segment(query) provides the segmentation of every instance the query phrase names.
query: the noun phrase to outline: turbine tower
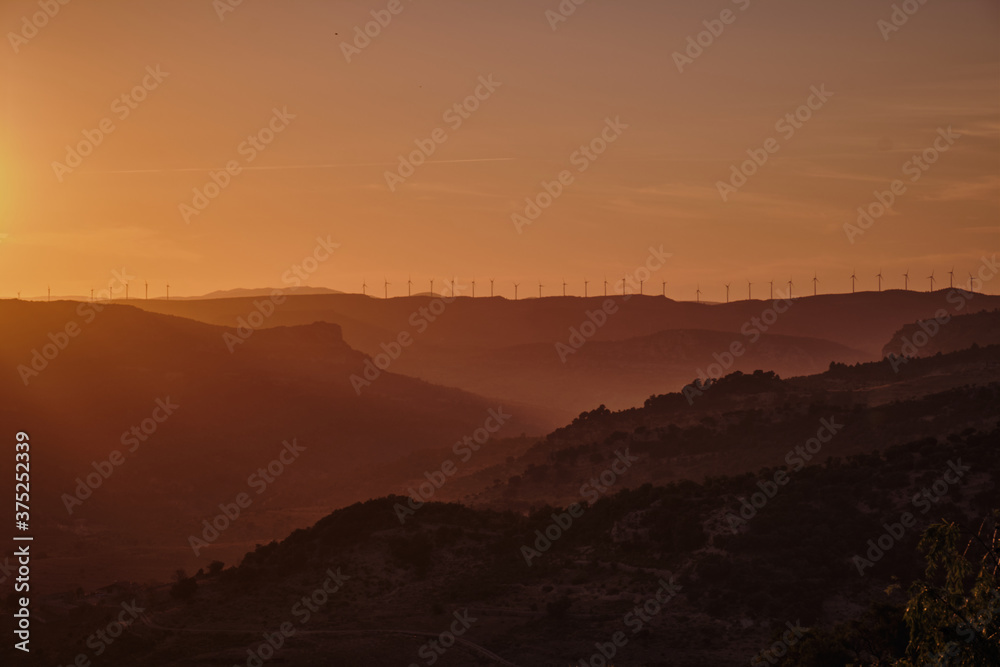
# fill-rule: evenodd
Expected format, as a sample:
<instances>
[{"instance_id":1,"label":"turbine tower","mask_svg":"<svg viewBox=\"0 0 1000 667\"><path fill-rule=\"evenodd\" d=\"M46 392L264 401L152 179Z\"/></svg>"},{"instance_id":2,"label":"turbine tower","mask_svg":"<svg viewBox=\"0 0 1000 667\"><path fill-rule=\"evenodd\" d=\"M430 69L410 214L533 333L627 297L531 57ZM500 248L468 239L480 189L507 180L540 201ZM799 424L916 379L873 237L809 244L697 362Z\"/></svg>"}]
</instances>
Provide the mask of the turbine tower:
<instances>
[{"instance_id":1,"label":"turbine tower","mask_svg":"<svg viewBox=\"0 0 1000 667\"><path fill-rule=\"evenodd\" d=\"M623 286L623 294L622 292L623 297L626 296L627 292L626 281L626 277L623 277L623 282L622 280Z\"/></svg>"},{"instance_id":2,"label":"turbine tower","mask_svg":"<svg viewBox=\"0 0 1000 667\"><path fill-rule=\"evenodd\" d=\"M971 272L967 275L969 275L969 289L970 293L975 294L974 287L974 278L972 273Z\"/></svg>"},{"instance_id":3,"label":"turbine tower","mask_svg":"<svg viewBox=\"0 0 1000 667\"><path fill-rule=\"evenodd\" d=\"M384 276L384 298L387 299L388 297L387 293L388 291L388 287L391 283L390 284Z\"/></svg>"},{"instance_id":4,"label":"turbine tower","mask_svg":"<svg viewBox=\"0 0 1000 667\"><path fill-rule=\"evenodd\" d=\"M90 291L91 293L91 302L95 301L94 300L94 290L92 287Z\"/></svg>"},{"instance_id":5,"label":"turbine tower","mask_svg":"<svg viewBox=\"0 0 1000 667\"><path fill-rule=\"evenodd\" d=\"M954 270L954 266L953 266L952 270L948 272L949 274L949 288L951 289L953 288Z\"/></svg>"},{"instance_id":6,"label":"turbine tower","mask_svg":"<svg viewBox=\"0 0 1000 667\"><path fill-rule=\"evenodd\" d=\"M48 286L47 287L47 301L50 302L51 300L51 289L50 285Z\"/></svg>"},{"instance_id":7,"label":"turbine tower","mask_svg":"<svg viewBox=\"0 0 1000 667\"><path fill-rule=\"evenodd\" d=\"M516 302L518 299L518 291L519 283L514 283L515 298L514 299Z\"/></svg>"},{"instance_id":8,"label":"turbine tower","mask_svg":"<svg viewBox=\"0 0 1000 667\"><path fill-rule=\"evenodd\" d=\"M880 268L880 270L879 274L875 275L878 280L878 291L881 292L881 288L882 282L883 277Z\"/></svg>"},{"instance_id":9,"label":"turbine tower","mask_svg":"<svg viewBox=\"0 0 1000 667\"><path fill-rule=\"evenodd\" d=\"M818 275L814 272L813 284L814 286L814 296L817 296L818 288Z\"/></svg>"},{"instance_id":10,"label":"turbine tower","mask_svg":"<svg viewBox=\"0 0 1000 667\"><path fill-rule=\"evenodd\" d=\"M604 283L604 295L606 298L607 294L607 290L608 282L605 276Z\"/></svg>"},{"instance_id":11,"label":"turbine tower","mask_svg":"<svg viewBox=\"0 0 1000 667\"><path fill-rule=\"evenodd\" d=\"M407 286L408 288L408 296L409 298L412 294L412 286L413 282L412 281L411 276L408 276Z\"/></svg>"},{"instance_id":12,"label":"turbine tower","mask_svg":"<svg viewBox=\"0 0 1000 667\"><path fill-rule=\"evenodd\" d=\"M567 284L564 278L562 285L563 289L563 297L567 296L566 295L566 290Z\"/></svg>"},{"instance_id":13,"label":"turbine tower","mask_svg":"<svg viewBox=\"0 0 1000 667\"><path fill-rule=\"evenodd\" d=\"M148 300L148 281L145 281L145 300Z\"/></svg>"},{"instance_id":14,"label":"turbine tower","mask_svg":"<svg viewBox=\"0 0 1000 667\"><path fill-rule=\"evenodd\" d=\"M788 298L792 298L792 292L793 282L791 278L790 278L788 282Z\"/></svg>"},{"instance_id":15,"label":"turbine tower","mask_svg":"<svg viewBox=\"0 0 1000 667\"><path fill-rule=\"evenodd\" d=\"M585 279L584 281L585 291L585 298L587 298L588 294L588 289L589 281Z\"/></svg>"},{"instance_id":16,"label":"turbine tower","mask_svg":"<svg viewBox=\"0 0 1000 667\"><path fill-rule=\"evenodd\" d=\"M853 270L852 273L851 277L852 285L852 294L855 293L856 275L856 270Z\"/></svg>"},{"instance_id":17,"label":"turbine tower","mask_svg":"<svg viewBox=\"0 0 1000 667\"><path fill-rule=\"evenodd\" d=\"M476 282L474 278L471 282L472 290L472 295L471 293L472 298L475 298L475 288Z\"/></svg>"},{"instance_id":18,"label":"turbine tower","mask_svg":"<svg viewBox=\"0 0 1000 667\"><path fill-rule=\"evenodd\" d=\"M430 291L432 296L434 295L434 291L433 287L434 281L432 278L430 281Z\"/></svg>"},{"instance_id":19,"label":"turbine tower","mask_svg":"<svg viewBox=\"0 0 1000 667\"><path fill-rule=\"evenodd\" d=\"M909 276L908 275L908 270L903 274L904 280L904 291L908 291L908 280Z\"/></svg>"},{"instance_id":20,"label":"turbine tower","mask_svg":"<svg viewBox=\"0 0 1000 667\"><path fill-rule=\"evenodd\" d=\"M725 286L726 288L726 303L729 303L729 298L730 284L727 283Z\"/></svg>"},{"instance_id":21,"label":"turbine tower","mask_svg":"<svg viewBox=\"0 0 1000 667\"><path fill-rule=\"evenodd\" d=\"M700 285L698 285L696 289L696 302L700 304L700 293L701 295Z\"/></svg>"},{"instance_id":22,"label":"turbine tower","mask_svg":"<svg viewBox=\"0 0 1000 667\"><path fill-rule=\"evenodd\" d=\"M490 279L490 283L491 287L490 291L491 299L494 295L494 285L495 279Z\"/></svg>"},{"instance_id":23,"label":"turbine tower","mask_svg":"<svg viewBox=\"0 0 1000 667\"><path fill-rule=\"evenodd\" d=\"M166 286L166 299L169 300L169 291L170 287L168 283Z\"/></svg>"},{"instance_id":24,"label":"turbine tower","mask_svg":"<svg viewBox=\"0 0 1000 667\"><path fill-rule=\"evenodd\" d=\"M752 300L752 282L748 280L748 301Z\"/></svg>"},{"instance_id":25,"label":"turbine tower","mask_svg":"<svg viewBox=\"0 0 1000 667\"><path fill-rule=\"evenodd\" d=\"M367 287L366 282L363 278L363 285L362 287L363 291L363 295L366 295L366 289Z\"/></svg>"},{"instance_id":26,"label":"turbine tower","mask_svg":"<svg viewBox=\"0 0 1000 667\"><path fill-rule=\"evenodd\" d=\"M770 299L772 299L772 301L774 297L773 290L774 281L772 279L770 282L769 280L770 290Z\"/></svg>"},{"instance_id":27,"label":"turbine tower","mask_svg":"<svg viewBox=\"0 0 1000 667\"><path fill-rule=\"evenodd\" d=\"M539 298L542 298L542 288L543 286L540 280L539 283Z\"/></svg>"},{"instance_id":28,"label":"turbine tower","mask_svg":"<svg viewBox=\"0 0 1000 667\"><path fill-rule=\"evenodd\" d=\"M928 277L930 282L930 291L933 292L934 290L934 284L935 280L934 276L934 272L932 269L932 274Z\"/></svg>"},{"instance_id":29,"label":"turbine tower","mask_svg":"<svg viewBox=\"0 0 1000 667\"><path fill-rule=\"evenodd\" d=\"M127 280L125 283L126 298L126 302L128 301L129 297L129 284Z\"/></svg>"},{"instance_id":30,"label":"turbine tower","mask_svg":"<svg viewBox=\"0 0 1000 667\"><path fill-rule=\"evenodd\" d=\"M665 299L665 289L667 282L668 281L663 281L662 284L662 295Z\"/></svg>"}]
</instances>

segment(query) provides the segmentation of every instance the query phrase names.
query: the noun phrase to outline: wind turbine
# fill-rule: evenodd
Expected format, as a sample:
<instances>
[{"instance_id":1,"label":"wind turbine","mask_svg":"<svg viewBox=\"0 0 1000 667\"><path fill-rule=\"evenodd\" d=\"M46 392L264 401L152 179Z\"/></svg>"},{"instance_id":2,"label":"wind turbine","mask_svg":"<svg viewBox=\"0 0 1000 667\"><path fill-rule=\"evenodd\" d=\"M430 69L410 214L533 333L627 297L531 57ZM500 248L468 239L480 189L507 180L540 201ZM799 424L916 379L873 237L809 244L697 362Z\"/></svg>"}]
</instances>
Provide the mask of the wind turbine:
<instances>
[{"instance_id":1,"label":"wind turbine","mask_svg":"<svg viewBox=\"0 0 1000 667\"><path fill-rule=\"evenodd\" d=\"M949 289L953 289L954 268L954 265L952 269L952 270L948 272L949 274Z\"/></svg>"},{"instance_id":2,"label":"wind turbine","mask_svg":"<svg viewBox=\"0 0 1000 667\"><path fill-rule=\"evenodd\" d=\"M909 276L908 275L908 270L903 274L904 280L904 291L908 291L908 280Z\"/></svg>"},{"instance_id":3,"label":"wind turbine","mask_svg":"<svg viewBox=\"0 0 1000 667\"><path fill-rule=\"evenodd\" d=\"M432 296L434 295L434 291L433 287L434 281L432 278L430 281L430 291Z\"/></svg>"},{"instance_id":4,"label":"wind turbine","mask_svg":"<svg viewBox=\"0 0 1000 667\"><path fill-rule=\"evenodd\" d=\"M542 288L543 286L540 280L539 283L539 298L542 298Z\"/></svg>"},{"instance_id":5,"label":"wind turbine","mask_svg":"<svg viewBox=\"0 0 1000 667\"><path fill-rule=\"evenodd\" d=\"M856 270L853 270L852 273L851 277L852 285L852 294L855 293L856 275Z\"/></svg>"},{"instance_id":6,"label":"wind turbine","mask_svg":"<svg viewBox=\"0 0 1000 667\"><path fill-rule=\"evenodd\" d=\"M667 282L668 281L663 281L662 284L662 295L665 299L665 289Z\"/></svg>"},{"instance_id":7,"label":"wind turbine","mask_svg":"<svg viewBox=\"0 0 1000 667\"><path fill-rule=\"evenodd\" d=\"M623 291L622 293L623 297L627 295L626 279L624 276L622 281L623 285Z\"/></svg>"},{"instance_id":8,"label":"wind turbine","mask_svg":"<svg viewBox=\"0 0 1000 667\"><path fill-rule=\"evenodd\" d=\"M878 273L876 277L878 280L878 291L881 292L881 286L883 277L880 269L879 275Z\"/></svg>"},{"instance_id":9,"label":"wind turbine","mask_svg":"<svg viewBox=\"0 0 1000 667\"><path fill-rule=\"evenodd\" d=\"M388 289L388 286L392 283L388 283L387 278L384 278L384 298L387 299L388 297L387 293Z\"/></svg>"},{"instance_id":10,"label":"wind turbine","mask_svg":"<svg viewBox=\"0 0 1000 667\"><path fill-rule=\"evenodd\" d=\"M773 286L774 282L772 279L770 282L769 280L770 290L770 299L774 300L773 299L774 297L773 290Z\"/></svg>"},{"instance_id":11,"label":"wind turbine","mask_svg":"<svg viewBox=\"0 0 1000 667\"><path fill-rule=\"evenodd\" d=\"M409 298L412 294L412 286L413 282L412 281L411 276L408 276L407 286L408 288L408 296Z\"/></svg>"},{"instance_id":12,"label":"wind turbine","mask_svg":"<svg viewBox=\"0 0 1000 667\"><path fill-rule=\"evenodd\" d=\"M564 278L562 285L563 289L563 297L567 296L566 295L566 290L567 284Z\"/></svg>"},{"instance_id":13,"label":"wind turbine","mask_svg":"<svg viewBox=\"0 0 1000 667\"><path fill-rule=\"evenodd\" d=\"M730 284L727 283L725 286L726 288L726 303L730 302L729 301L729 296Z\"/></svg>"},{"instance_id":14,"label":"wind turbine","mask_svg":"<svg viewBox=\"0 0 1000 667\"><path fill-rule=\"evenodd\" d=\"M51 289L50 285L48 286L47 287L47 301L50 302L51 300Z\"/></svg>"},{"instance_id":15,"label":"wind turbine","mask_svg":"<svg viewBox=\"0 0 1000 667\"><path fill-rule=\"evenodd\" d=\"M701 295L700 285L698 285L696 289L696 302L700 304L700 293Z\"/></svg>"},{"instance_id":16,"label":"wind turbine","mask_svg":"<svg viewBox=\"0 0 1000 667\"><path fill-rule=\"evenodd\" d=\"M145 300L148 300L148 281L145 281Z\"/></svg>"},{"instance_id":17,"label":"wind turbine","mask_svg":"<svg viewBox=\"0 0 1000 667\"><path fill-rule=\"evenodd\" d=\"M476 282L474 278L471 282L472 290L472 298L475 298L475 288Z\"/></svg>"},{"instance_id":18,"label":"wind turbine","mask_svg":"<svg viewBox=\"0 0 1000 667\"><path fill-rule=\"evenodd\" d=\"M934 290L934 284L935 280L934 276L934 272L932 269L932 273L929 277L930 283L930 291L933 292Z\"/></svg>"},{"instance_id":19,"label":"wind turbine","mask_svg":"<svg viewBox=\"0 0 1000 667\"><path fill-rule=\"evenodd\" d=\"M604 283L604 295L606 298L607 294L607 290L608 282L605 276Z\"/></svg>"},{"instance_id":20,"label":"wind turbine","mask_svg":"<svg viewBox=\"0 0 1000 667\"><path fill-rule=\"evenodd\" d=\"M818 286L818 276L814 271L813 285L814 283L814 296L817 296Z\"/></svg>"},{"instance_id":21,"label":"wind turbine","mask_svg":"<svg viewBox=\"0 0 1000 667\"><path fill-rule=\"evenodd\" d=\"M166 299L169 300L169 291L170 287L168 283L166 286Z\"/></svg>"},{"instance_id":22,"label":"wind turbine","mask_svg":"<svg viewBox=\"0 0 1000 667\"><path fill-rule=\"evenodd\" d=\"M366 282L363 278L363 295L366 295L366 289L367 287Z\"/></svg>"},{"instance_id":23,"label":"wind turbine","mask_svg":"<svg viewBox=\"0 0 1000 667\"><path fill-rule=\"evenodd\" d=\"M490 291L491 299L494 295L494 283L495 279L490 279L491 290Z\"/></svg>"},{"instance_id":24,"label":"wind turbine","mask_svg":"<svg viewBox=\"0 0 1000 667\"><path fill-rule=\"evenodd\" d=\"M974 287L974 278L972 273L971 272L967 275L969 275L969 282L970 290L969 288L970 293L975 294Z\"/></svg>"},{"instance_id":25,"label":"wind turbine","mask_svg":"<svg viewBox=\"0 0 1000 667\"><path fill-rule=\"evenodd\" d=\"M585 289L585 298L587 298L588 294L588 289L589 281L585 279L584 281Z\"/></svg>"},{"instance_id":26,"label":"wind turbine","mask_svg":"<svg viewBox=\"0 0 1000 667\"><path fill-rule=\"evenodd\" d=\"M788 282L788 298L792 298L792 292L793 282L791 278L790 278Z\"/></svg>"},{"instance_id":27,"label":"wind turbine","mask_svg":"<svg viewBox=\"0 0 1000 667\"><path fill-rule=\"evenodd\" d=\"M748 301L752 300L752 282L748 280Z\"/></svg>"},{"instance_id":28,"label":"wind turbine","mask_svg":"<svg viewBox=\"0 0 1000 667\"><path fill-rule=\"evenodd\" d=\"M94 290L92 287L90 291L91 293L91 302L95 301L94 300Z\"/></svg>"},{"instance_id":29,"label":"wind turbine","mask_svg":"<svg viewBox=\"0 0 1000 667\"><path fill-rule=\"evenodd\" d=\"M644 281L642 280L640 280L640 296L642 296L644 291Z\"/></svg>"},{"instance_id":30,"label":"wind turbine","mask_svg":"<svg viewBox=\"0 0 1000 667\"><path fill-rule=\"evenodd\" d=\"M515 299L514 298L515 301L518 300L518 291L519 283L514 283Z\"/></svg>"}]
</instances>

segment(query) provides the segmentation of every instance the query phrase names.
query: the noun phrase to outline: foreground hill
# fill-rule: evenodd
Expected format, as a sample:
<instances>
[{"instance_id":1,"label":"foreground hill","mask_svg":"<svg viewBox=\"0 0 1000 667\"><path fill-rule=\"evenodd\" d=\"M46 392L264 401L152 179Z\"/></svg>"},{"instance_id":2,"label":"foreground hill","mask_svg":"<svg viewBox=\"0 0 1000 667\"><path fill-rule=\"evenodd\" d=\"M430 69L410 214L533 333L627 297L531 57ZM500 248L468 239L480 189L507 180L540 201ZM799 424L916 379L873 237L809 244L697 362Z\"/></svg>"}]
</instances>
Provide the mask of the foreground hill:
<instances>
[{"instance_id":1,"label":"foreground hill","mask_svg":"<svg viewBox=\"0 0 1000 667\"><path fill-rule=\"evenodd\" d=\"M622 409L649 394L676 390L726 353L732 343L743 344L746 358L723 370L775 370L786 376L812 374L832 361L847 363L878 358L887 340L904 325L963 304L963 312L1000 308L1000 297L950 290L928 293L896 291L799 297L789 301L747 300L723 304L701 304L648 296L526 299L472 298L461 296L453 300L421 296L381 299L357 295L298 295L292 290L264 326L292 325L324 321L340 324L348 344L373 356L403 332L413 334L413 342L393 364L394 371L506 400L531 402L548 410L552 427L599 403ZM255 298L172 301L132 301L137 307L232 327L255 310ZM579 353L565 354L565 347L584 341ZM701 335L702 331L723 332L729 336ZM616 342L592 352L591 345Z\"/></svg>"},{"instance_id":2,"label":"foreground hill","mask_svg":"<svg viewBox=\"0 0 1000 667\"><path fill-rule=\"evenodd\" d=\"M96 577L164 577L166 561L176 565L194 557L188 536L202 534L202 520L211 518L243 491L255 500L243 519L224 532L208 552L240 553L260 539L269 540L325 514L328 508L371 496L356 475L357 468L389 463L416 450L445 446L481 427L499 405L473 395L386 372L357 393L349 377L364 374L367 357L344 343L338 326L326 323L258 330L230 352L223 328L125 306L59 302L50 304L0 301L0 420L11 433L26 429L37 446L32 461L32 495L36 529L44 533L53 559L46 564L52 586L62 579L92 582ZM527 412L507 410L513 414L502 427L509 434L540 428ZM127 547L104 560L102 550ZM388 474L376 481L391 484Z\"/></svg>"},{"instance_id":3,"label":"foreground hill","mask_svg":"<svg viewBox=\"0 0 1000 667\"><path fill-rule=\"evenodd\" d=\"M70 595L45 601L62 612L36 631L42 647L33 664L67 664L76 654L94 655L84 639L107 624L108 614L133 599L144 611L102 659L106 664L162 666L254 664L254 656L300 667L415 664L535 666L601 664L600 655L614 656L614 665L743 666L774 645L782 656L790 643L799 654L793 662L767 661L781 665L880 664L902 656L908 637L902 620L903 590L923 572L923 562L916 549L921 530L942 517L976 529L996 506L1000 468L999 431L969 432L944 439L925 438L874 454L838 457L799 469L783 464L752 474L636 489L602 497L581 512L549 507L524 515L431 503L399 524L397 507L407 499L393 496L342 509L281 542L259 547L237 567L158 588L119 587L101 600ZM852 618L868 622L860 634L834 641L825 631ZM908 512L907 528L883 537ZM879 627L864 613L877 608Z\"/></svg>"}]
</instances>

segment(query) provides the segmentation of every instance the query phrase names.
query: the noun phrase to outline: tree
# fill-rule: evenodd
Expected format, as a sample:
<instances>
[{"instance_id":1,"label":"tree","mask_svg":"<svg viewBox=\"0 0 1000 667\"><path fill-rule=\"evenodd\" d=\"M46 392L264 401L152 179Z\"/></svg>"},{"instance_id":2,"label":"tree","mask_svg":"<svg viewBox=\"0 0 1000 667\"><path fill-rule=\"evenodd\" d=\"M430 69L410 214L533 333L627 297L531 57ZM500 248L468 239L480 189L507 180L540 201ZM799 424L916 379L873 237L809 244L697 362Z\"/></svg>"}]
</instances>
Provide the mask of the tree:
<instances>
[{"instance_id":1,"label":"tree","mask_svg":"<svg viewBox=\"0 0 1000 667\"><path fill-rule=\"evenodd\" d=\"M915 582L910 589L910 596L904 615L911 634L906 657L896 662L897 667L910 667L945 664L956 667L974 667L987 664L1000 665L1000 584L997 577L1000 566L1000 510L995 510L981 524L978 531L973 532L956 523L946 522L930 526L921 538L920 549L926 553L927 566L924 580Z\"/></svg>"}]
</instances>

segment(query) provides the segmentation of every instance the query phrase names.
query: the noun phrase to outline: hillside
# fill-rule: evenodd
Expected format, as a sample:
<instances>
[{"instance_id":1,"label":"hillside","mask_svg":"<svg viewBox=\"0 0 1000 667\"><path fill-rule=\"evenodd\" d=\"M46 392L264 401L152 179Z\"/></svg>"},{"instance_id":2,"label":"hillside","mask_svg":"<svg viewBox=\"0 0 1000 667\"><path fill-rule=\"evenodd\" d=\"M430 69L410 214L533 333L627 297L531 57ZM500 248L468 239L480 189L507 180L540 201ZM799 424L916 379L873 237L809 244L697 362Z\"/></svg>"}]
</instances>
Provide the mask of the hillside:
<instances>
[{"instance_id":1,"label":"hillside","mask_svg":"<svg viewBox=\"0 0 1000 667\"><path fill-rule=\"evenodd\" d=\"M794 644L812 644L825 630L877 608L883 622L902 629L902 592L885 592L893 582L905 589L924 569L916 547L920 530L943 517L974 527L996 507L1000 432L969 432L945 439L925 438L873 454L839 457L795 471L791 466L768 467L758 473L622 491L601 499L556 531L551 547L535 540L565 509L546 507L526 516L433 503L423 507L401 525L395 514L402 497L383 498L336 511L312 527L249 553L239 567L201 574L173 587L120 587L105 598L51 597L46 604L64 611L39 630L47 639L34 664L62 664L88 649L82 640L121 602L133 599L144 609L138 622L106 652L106 664L162 666L243 664L255 653L298 667L419 664L433 654L438 665L546 667L587 661L599 651L615 654L615 665L744 666L790 627L796 629ZM890 632L831 647L841 661L870 664L871 654L898 658L906 640ZM860 575L856 557L907 510L916 516L915 525ZM752 515L734 521L745 499L767 487L782 469L789 476ZM954 469L960 473L932 503L921 492ZM265 640L286 623L288 631L276 651L260 652ZM796 664L829 664L800 658ZM459 643L444 636L456 631Z\"/></svg>"},{"instance_id":2,"label":"hillside","mask_svg":"<svg viewBox=\"0 0 1000 667\"><path fill-rule=\"evenodd\" d=\"M110 577L157 578L194 557L187 538L242 490L257 499L252 510L209 550L232 555L321 517L330 508L372 496L355 472L361 467L388 464L413 452L447 445L479 428L500 405L467 393L385 371L357 394L350 377L365 374L366 356L345 344L338 326L327 323L259 330L229 351L223 328L119 305L104 306L59 302L50 304L0 301L0 420L10 428L31 430L31 439L44 444L33 458L36 524L56 558L40 566L50 571L49 585L57 587L64 581L107 581ZM251 488L250 476L275 461L292 441L305 450L278 478ZM530 412L509 407L502 433L539 432ZM129 551L105 560L100 551L121 546ZM379 485L392 484L391 473L370 481Z\"/></svg>"}]
</instances>

